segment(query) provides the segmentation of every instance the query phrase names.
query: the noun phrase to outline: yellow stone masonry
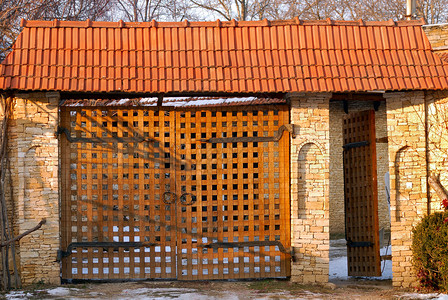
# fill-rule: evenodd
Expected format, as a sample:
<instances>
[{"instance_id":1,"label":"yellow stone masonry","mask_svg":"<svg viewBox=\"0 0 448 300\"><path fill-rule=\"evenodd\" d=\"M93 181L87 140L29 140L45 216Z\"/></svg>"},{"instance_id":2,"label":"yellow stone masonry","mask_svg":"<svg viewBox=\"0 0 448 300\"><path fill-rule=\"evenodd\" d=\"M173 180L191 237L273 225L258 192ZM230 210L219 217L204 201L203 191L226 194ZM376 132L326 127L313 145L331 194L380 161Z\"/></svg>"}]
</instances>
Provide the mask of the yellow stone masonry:
<instances>
[{"instance_id":1,"label":"yellow stone masonry","mask_svg":"<svg viewBox=\"0 0 448 300\"><path fill-rule=\"evenodd\" d=\"M387 123L389 146L389 168L391 183L391 232L393 285L397 287L411 287L416 285L415 273L412 267L411 245L412 241L411 236L412 229L427 212L426 177L425 124L425 92L386 93L387 109Z\"/></svg>"},{"instance_id":2,"label":"yellow stone masonry","mask_svg":"<svg viewBox=\"0 0 448 300\"><path fill-rule=\"evenodd\" d=\"M44 218L48 221L41 229L21 239L19 243L19 270L23 285L39 282L45 282L55 284L60 283L59 272L59 264L55 262L57 250L59 249L59 195L58 168L59 164L57 130L59 93L34 93L16 96L10 128L10 140L9 145L12 177L15 229L16 234L21 233L37 225Z\"/></svg>"},{"instance_id":3,"label":"yellow stone masonry","mask_svg":"<svg viewBox=\"0 0 448 300\"><path fill-rule=\"evenodd\" d=\"M291 95L291 122L296 125L296 138L291 140L291 224L292 244L295 254L295 260L292 264L291 273L291 281L305 283L323 283L328 282L329 268L329 192L329 101L331 97L331 93L317 93L315 94L297 94Z\"/></svg>"},{"instance_id":4,"label":"yellow stone masonry","mask_svg":"<svg viewBox=\"0 0 448 300\"><path fill-rule=\"evenodd\" d=\"M422 28L427 36L429 41L431 45L434 50L439 51L446 52L448 49L448 25L446 24L434 24L430 25L424 26Z\"/></svg>"}]
</instances>

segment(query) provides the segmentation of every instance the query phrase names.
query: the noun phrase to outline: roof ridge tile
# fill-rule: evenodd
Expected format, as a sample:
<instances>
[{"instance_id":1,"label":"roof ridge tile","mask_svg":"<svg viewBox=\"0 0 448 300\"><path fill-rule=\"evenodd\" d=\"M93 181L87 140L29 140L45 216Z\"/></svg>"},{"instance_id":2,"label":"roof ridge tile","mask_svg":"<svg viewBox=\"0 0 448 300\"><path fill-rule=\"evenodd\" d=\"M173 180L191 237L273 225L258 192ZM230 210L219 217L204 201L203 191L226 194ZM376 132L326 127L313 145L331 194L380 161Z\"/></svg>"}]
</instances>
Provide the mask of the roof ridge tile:
<instances>
[{"instance_id":1,"label":"roof ridge tile","mask_svg":"<svg viewBox=\"0 0 448 300\"><path fill-rule=\"evenodd\" d=\"M22 28L43 27L49 28L68 27L78 28L95 27L115 28L156 27L235 27L283 26L288 25L311 26L394 26L398 27L405 26L419 26L427 24L423 19L417 20L408 20L394 21L391 19L387 21L364 21L363 19L355 20L333 20L329 18L322 20L302 20L297 17L296 18L287 20L270 20L266 19L253 21L238 21L234 19L227 21L221 21L218 19L214 21L190 21L186 20L179 22L160 22L153 20L146 22L124 22L122 19L117 22L95 21L88 19L84 21L67 21L55 19L51 21L43 20L30 20L22 19L20 24Z\"/></svg>"}]
</instances>

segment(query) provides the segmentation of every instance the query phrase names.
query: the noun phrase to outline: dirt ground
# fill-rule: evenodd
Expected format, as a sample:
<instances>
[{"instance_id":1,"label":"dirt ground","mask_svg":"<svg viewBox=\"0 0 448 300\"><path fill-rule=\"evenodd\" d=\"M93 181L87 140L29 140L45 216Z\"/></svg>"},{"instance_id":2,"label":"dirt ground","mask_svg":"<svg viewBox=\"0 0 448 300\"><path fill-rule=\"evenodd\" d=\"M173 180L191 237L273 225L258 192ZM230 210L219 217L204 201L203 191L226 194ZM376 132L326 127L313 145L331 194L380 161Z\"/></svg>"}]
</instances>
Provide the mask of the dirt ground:
<instances>
[{"instance_id":1,"label":"dirt ground","mask_svg":"<svg viewBox=\"0 0 448 300\"><path fill-rule=\"evenodd\" d=\"M132 299L136 300L151 299L192 299L196 300L221 299L235 300L250 299L371 299L379 300L384 299L448 299L447 295L429 294L419 294L407 291L393 289L390 280L380 281L353 280L331 283L323 286L294 284L288 281L278 280L263 280L261 281L246 281L242 282L216 281L183 282L179 281L150 281L115 283L65 285L58 287L41 286L37 285L26 290L13 291L3 295L3 299Z\"/></svg>"}]
</instances>

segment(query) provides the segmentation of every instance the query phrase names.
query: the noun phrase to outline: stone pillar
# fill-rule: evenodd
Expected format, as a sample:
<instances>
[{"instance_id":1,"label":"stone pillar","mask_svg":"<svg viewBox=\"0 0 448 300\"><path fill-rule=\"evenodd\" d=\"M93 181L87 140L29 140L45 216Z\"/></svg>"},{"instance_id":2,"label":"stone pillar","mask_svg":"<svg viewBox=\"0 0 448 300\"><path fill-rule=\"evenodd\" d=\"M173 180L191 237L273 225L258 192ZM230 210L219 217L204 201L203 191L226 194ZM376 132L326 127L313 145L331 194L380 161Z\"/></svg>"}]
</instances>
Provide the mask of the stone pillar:
<instances>
[{"instance_id":1,"label":"stone pillar","mask_svg":"<svg viewBox=\"0 0 448 300\"><path fill-rule=\"evenodd\" d=\"M60 245L59 236L59 194L58 171L59 162L57 130L59 93L34 93L16 95L10 129L9 139L11 170L11 175L14 210L14 225L15 233L19 234L34 227L45 217L46 221L42 228L22 238L19 243L19 270L23 285L40 282L56 284L60 283L60 270L59 263L55 263L57 251Z\"/></svg>"},{"instance_id":2,"label":"stone pillar","mask_svg":"<svg viewBox=\"0 0 448 300\"><path fill-rule=\"evenodd\" d=\"M387 109L387 125L389 156L389 166L391 190L391 233L393 284L396 287L411 287L415 285L416 279L411 261L412 257L411 245L412 241L412 229L427 212L426 175L425 121L425 113L424 92L419 91L415 92L401 92L385 94Z\"/></svg>"},{"instance_id":3,"label":"stone pillar","mask_svg":"<svg viewBox=\"0 0 448 300\"><path fill-rule=\"evenodd\" d=\"M291 95L291 122L296 125L296 138L292 139L291 144L291 243L295 253L295 260L292 264L291 281L305 283L328 283L329 269L329 142L329 101L331 97L331 93L308 93Z\"/></svg>"}]
</instances>

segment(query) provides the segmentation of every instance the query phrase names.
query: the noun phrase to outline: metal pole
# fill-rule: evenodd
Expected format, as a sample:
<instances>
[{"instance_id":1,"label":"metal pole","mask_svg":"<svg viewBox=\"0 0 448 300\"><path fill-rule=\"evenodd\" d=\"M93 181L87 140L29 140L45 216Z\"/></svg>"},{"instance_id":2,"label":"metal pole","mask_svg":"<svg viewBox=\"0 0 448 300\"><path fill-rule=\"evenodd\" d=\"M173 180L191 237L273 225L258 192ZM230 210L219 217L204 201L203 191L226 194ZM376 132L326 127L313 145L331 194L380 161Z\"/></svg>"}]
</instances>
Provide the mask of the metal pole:
<instances>
[{"instance_id":1,"label":"metal pole","mask_svg":"<svg viewBox=\"0 0 448 300\"><path fill-rule=\"evenodd\" d=\"M406 20L412 20L413 16L415 15L416 7L416 1L414 0L407 0L406 3Z\"/></svg>"}]
</instances>

